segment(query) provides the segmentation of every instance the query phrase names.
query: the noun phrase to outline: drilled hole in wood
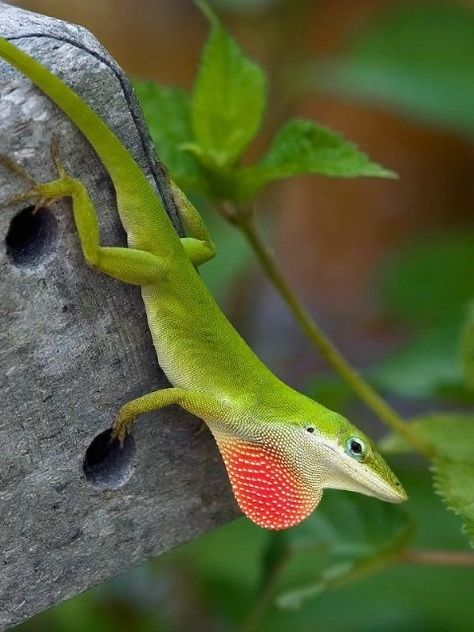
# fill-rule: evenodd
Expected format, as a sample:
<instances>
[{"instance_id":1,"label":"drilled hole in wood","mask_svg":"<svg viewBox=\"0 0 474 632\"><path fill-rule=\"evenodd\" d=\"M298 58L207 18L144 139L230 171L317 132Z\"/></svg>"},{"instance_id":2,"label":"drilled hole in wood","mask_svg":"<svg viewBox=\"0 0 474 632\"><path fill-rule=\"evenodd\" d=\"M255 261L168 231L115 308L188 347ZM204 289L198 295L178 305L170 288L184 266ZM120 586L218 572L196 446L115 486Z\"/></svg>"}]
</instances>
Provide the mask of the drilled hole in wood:
<instances>
[{"instance_id":1,"label":"drilled hole in wood","mask_svg":"<svg viewBox=\"0 0 474 632\"><path fill-rule=\"evenodd\" d=\"M32 267L42 262L52 251L57 238L57 221L52 212L46 206L35 210L34 206L28 206L17 213L12 219L5 239L7 256L12 263L19 267Z\"/></svg>"},{"instance_id":2,"label":"drilled hole in wood","mask_svg":"<svg viewBox=\"0 0 474 632\"><path fill-rule=\"evenodd\" d=\"M135 442L131 435L127 436L121 447L118 440L111 440L111 431L110 429L101 433L94 438L86 452L83 463L83 471L88 482L93 486L99 489L115 489L120 487L126 483L130 478L133 472L133 459L135 452Z\"/></svg>"}]
</instances>

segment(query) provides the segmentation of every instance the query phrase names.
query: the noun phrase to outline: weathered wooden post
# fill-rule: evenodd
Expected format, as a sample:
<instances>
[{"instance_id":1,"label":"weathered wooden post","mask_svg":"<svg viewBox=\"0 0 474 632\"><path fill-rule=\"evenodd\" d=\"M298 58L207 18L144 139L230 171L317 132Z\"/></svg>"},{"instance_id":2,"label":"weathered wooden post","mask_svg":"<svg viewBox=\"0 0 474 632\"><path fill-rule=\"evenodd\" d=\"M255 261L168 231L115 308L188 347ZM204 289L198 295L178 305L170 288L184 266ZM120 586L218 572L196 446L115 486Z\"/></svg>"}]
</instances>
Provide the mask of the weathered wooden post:
<instances>
[{"instance_id":1,"label":"weathered wooden post","mask_svg":"<svg viewBox=\"0 0 474 632\"><path fill-rule=\"evenodd\" d=\"M33 214L29 204L15 204L0 211L0 630L18 622L136 564L188 540L237 515L222 464L209 432L194 434L200 423L178 408L143 418L122 451L109 448L107 431L120 404L167 382L156 362L138 289L102 276L85 266L67 201ZM178 231L180 227L163 166L155 160L151 143L134 96L122 71L95 39L82 28L0 4L0 35L16 42L60 75L97 110L131 150L157 187ZM69 171L86 183L101 213L103 242L116 245L125 241L114 206L113 188L100 162L76 128L31 82L1 61L0 66L0 152L21 161L40 181L54 176L49 147L54 133L59 137L62 157ZM0 167L0 202L25 189L22 180Z\"/></svg>"}]
</instances>

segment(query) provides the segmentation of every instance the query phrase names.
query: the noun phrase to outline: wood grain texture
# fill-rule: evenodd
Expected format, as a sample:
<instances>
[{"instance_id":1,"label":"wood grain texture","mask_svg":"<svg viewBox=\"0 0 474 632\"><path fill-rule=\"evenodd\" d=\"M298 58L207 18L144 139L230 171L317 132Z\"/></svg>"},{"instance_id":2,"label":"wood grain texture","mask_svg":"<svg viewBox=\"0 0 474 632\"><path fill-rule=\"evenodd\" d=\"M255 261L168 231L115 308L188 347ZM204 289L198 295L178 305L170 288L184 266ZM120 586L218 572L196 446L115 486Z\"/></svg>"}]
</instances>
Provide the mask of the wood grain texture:
<instances>
[{"instance_id":1,"label":"wood grain texture","mask_svg":"<svg viewBox=\"0 0 474 632\"><path fill-rule=\"evenodd\" d=\"M58 203L45 213L22 252L11 238L12 221L27 204L10 205L0 211L0 548L0 629L6 628L139 563L195 537L238 514L218 452L209 433L193 434L200 422L177 407L144 417L134 428L135 451L122 473L111 475L109 483L94 485L83 473L83 459L88 447L95 436L109 428L121 403L166 384L166 379L157 365L138 289L102 276L84 265L68 203ZM121 70L91 35L82 28L0 4L0 35L12 39L58 74L89 102L118 134L155 183L175 224L180 229L162 165L154 159L151 143L134 96ZM86 141L64 115L25 78L2 62L0 66L0 153L16 158L41 181L54 176L49 150L53 133L59 138L63 160L69 172L85 182L101 214L102 240L106 245L126 243L115 209L113 190L107 174ZM0 167L0 202L25 189L22 180Z\"/></svg>"}]
</instances>

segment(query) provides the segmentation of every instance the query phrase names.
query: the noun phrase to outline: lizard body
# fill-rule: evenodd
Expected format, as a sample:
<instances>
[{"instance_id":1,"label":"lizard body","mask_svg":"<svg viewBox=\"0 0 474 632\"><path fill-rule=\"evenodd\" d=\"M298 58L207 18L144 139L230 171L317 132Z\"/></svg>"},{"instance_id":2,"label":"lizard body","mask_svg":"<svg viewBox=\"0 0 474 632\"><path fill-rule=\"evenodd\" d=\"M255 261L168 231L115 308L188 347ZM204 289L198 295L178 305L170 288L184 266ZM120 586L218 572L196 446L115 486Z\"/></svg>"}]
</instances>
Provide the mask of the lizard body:
<instances>
[{"instance_id":1,"label":"lizard body","mask_svg":"<svg viewBox=\"0 0 474 632\"><path fill-rule=\"evenodd\" d=\"M17 198L50 201L69 196L85 260L98 270L122 281L141 286L148 321L159 362L173 387L147 394L122 406L114 424L114 436L123 439L137 415L176 403L205 421L214 435L224 460L238 504L247 516L263 527L281 529L297 524L315 509L325 488L345 489L371 495L390 502L401 502L407 498L404 490L369 438L343 417L287 386L267 368L227 320L197 272L197 267L215 255L213 243L199 214L180 190L174 187L174 195L189 236L179 239L159 197L132 156L101 118L71 89L44 66L6 40L0 37L0 56L32 80L84 134L102 161L114 185L119 216L127 234L128 248L104 247L100 245L97 213L84 185L66 173L55 154L59 177L51 182L37 185Z\"/></svg>"}]
</instances>

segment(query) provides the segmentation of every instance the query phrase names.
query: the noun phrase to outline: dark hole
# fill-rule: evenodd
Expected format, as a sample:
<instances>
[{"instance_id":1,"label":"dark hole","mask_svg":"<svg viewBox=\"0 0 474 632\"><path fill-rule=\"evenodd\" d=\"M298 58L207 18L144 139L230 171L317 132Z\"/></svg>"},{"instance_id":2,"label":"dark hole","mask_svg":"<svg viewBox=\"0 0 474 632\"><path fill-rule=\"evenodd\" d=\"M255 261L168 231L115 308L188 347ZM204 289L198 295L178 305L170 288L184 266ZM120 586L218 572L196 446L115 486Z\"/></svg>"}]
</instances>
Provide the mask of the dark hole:
<instances>
[{"instance_id":1,"label":"dark hole","mask_svg":"<svg viewBox=\"0 0 474 632\"><path fill-rule=\"evenodd\" d=\"M51 251L57 235L57 221L52 212L46 206L35 210L33 206L29 206L16 214L11 221L5 240L7 256L13 264L22 267L30 267L41 263Z\"/></svg>"},{"instance_id":2,"label":"dark hole","mask_svg":"<svg viewBox=\"0 0 474 632\"><path fill-rule=\"evenodd\" d=\"M83 470L86 478L90 484L99 489L115 489L125 484L130 478L133 472L133 459L135 452L135 442L131 435L127 436L121 448L118 440L111 440L111 431L110 429L101 433L94 438L87 450L85 456L83 463Z\"/></svg>"},{"instance_id":3,"label":"dark hole","mask_svg":"<svg viewBox=\"0 0 474 632\"><path fill-rule=\"evenodd\" d=\"M314 427L308 427L307 430L307 432L312 433L314 432Z\"/></svg>"},{"instance_id":4,"label":"dark hole","mask_svg":"<svg viewBox=\"0 0 474 632\"><path fill-rule=\"evenodd\" d=\"M357 441L352 441L350 447L352 452L356 454L360 454L362 451L362 445Z\"/></svg>"}]
</instances>

